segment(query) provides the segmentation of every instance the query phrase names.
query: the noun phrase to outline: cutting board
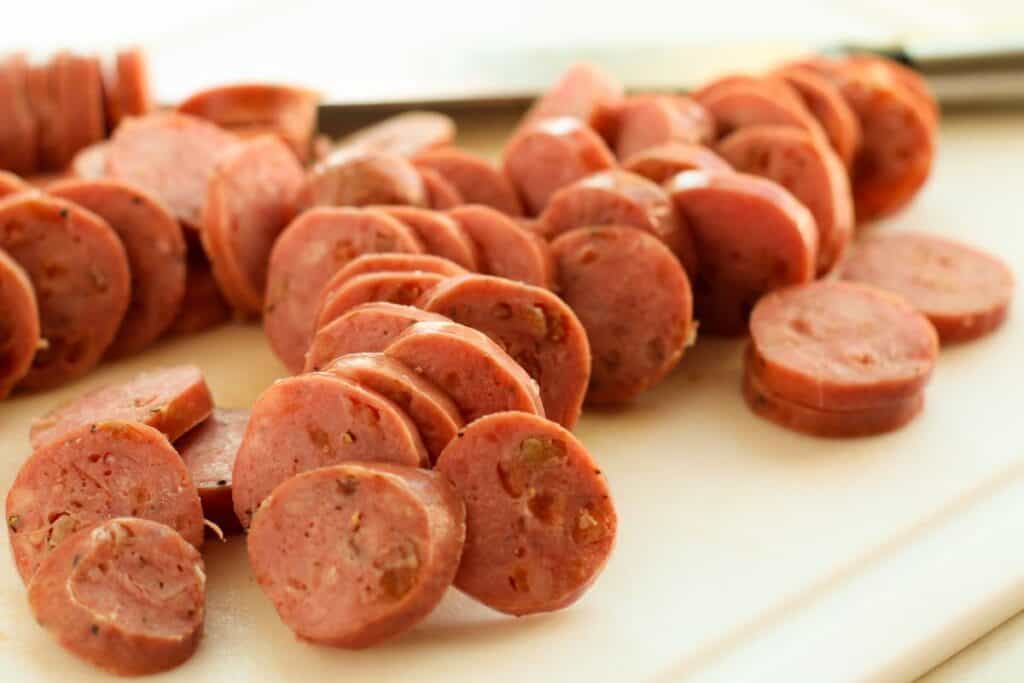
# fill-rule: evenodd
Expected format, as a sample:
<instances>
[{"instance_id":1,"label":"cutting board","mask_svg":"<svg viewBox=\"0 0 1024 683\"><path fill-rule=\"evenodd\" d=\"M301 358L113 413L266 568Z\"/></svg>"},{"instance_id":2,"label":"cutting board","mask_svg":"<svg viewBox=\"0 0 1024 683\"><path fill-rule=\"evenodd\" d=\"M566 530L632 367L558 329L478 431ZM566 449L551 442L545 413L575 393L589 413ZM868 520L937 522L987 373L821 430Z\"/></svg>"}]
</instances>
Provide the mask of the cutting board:
<instances>
[{"instance_id":1,"label":"cutting board","mask_svg":"<svg viewBox=\"0 0 1024 683\"><path fill-rule=\"evenodd\" d=\"M618 547L601 579L579 603L560 613L517 619L495 614L452 589L432 617L405 636L369 651L346 652L300 644L280 622L249 574L242 538L208 542L205 553L209 573L207 634L195 657L161 681L444 681L827 681L864 683L912 679L1024 607L1024 424L1019 402L1024 379L1024 319L1015 310L1003 330L985 340L943 351L923 415L897 434L854 440L822 440L790 433L750 415L739 394L741 342L702 338L669 379L625 410L587 413L577 431L609 477L621 519ZM941 156L934 178L912 209L876 231L914 227L961 237L1003 255L1020 274L1024 261L1019 172L1024 155L1024 119L1009 117L948 119L942 130ZM245 407L283 370L270 353L258 327L236 324L196 337L167 341L141 356L104 367L71 387L0 403L0 485L5 491L28 452L26 435L31 418L87 389L163 363L195 362L204 369L219 404ZM107 680L106 676L62 652L32 620L11 562L0 560L0 679L10 681ZM493 152L494 125L470 119L463 141Z\"/></svg>"}]
</instances>

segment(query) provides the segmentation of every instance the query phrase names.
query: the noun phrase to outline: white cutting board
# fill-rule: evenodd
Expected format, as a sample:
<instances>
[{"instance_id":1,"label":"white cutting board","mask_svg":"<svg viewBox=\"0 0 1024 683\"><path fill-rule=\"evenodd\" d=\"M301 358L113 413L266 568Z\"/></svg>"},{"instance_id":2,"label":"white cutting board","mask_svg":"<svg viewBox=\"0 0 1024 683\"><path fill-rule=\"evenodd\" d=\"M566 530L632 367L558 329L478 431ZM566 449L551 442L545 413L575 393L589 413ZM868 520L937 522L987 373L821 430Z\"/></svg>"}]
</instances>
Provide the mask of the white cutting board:
<instances>
[{"instance_id":1,"label":"white cutting board","mask_svg":"<svg viewBox=\"0 0 1024 683\"><path fill-rule=\"evenodd\" d=\"M588 413L577 430L609 477L621 518L619 546L605 573L586 597L565 612L516 620L490 612L452 590L434 615L406 636L373 650L352 653L297 643L249 576L241 539L206 546L209 578L207 635L194 659L163 677L175 681L467 681L890 681L911 680L1024 606L1024 419L1019 402L1024 381L1024 318L1015 311L1006 327L986 340L943 352L922 416L897 434L860 440L820 440L792 434L749 414L740 398L740 343L703 339L669 380L622 413ZM1024 163L1024 118L1009 116L946 121L939 165L930 187L897 223L960 236L1002 254L1019 274L1024 272L1024 226L1020 172ZM26 434L31 417L89 387L159 364L191 361L203 366L219 402L228 406L247 405L281 371L255 326L231 326L206 335L166 343L140 357L107 367L63 391L0 403L0 486L5 492L27 451ZM106 676L61 651L33 621L11 563L0 560L0 681L107 680ZM493 149L493 139L469 129L464 139Z\"/></svg>"}]
</instances>

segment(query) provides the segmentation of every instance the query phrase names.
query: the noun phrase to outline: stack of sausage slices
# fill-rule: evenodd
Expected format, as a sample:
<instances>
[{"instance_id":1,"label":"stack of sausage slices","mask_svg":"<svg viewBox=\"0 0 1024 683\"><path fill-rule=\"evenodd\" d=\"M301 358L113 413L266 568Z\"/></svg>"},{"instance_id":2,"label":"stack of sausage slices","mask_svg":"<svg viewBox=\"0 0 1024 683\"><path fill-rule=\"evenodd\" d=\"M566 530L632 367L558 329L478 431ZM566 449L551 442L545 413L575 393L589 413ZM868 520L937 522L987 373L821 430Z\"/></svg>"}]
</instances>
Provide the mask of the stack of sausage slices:
<instances>
[{"instance_id":1,"label":"stack of sausage slices","mask_svg":"<svg viewBox=\"0 0 1024 683\"><path fill-rule=\"evenodd\" d=\"M283 86L238 85L203 91L171 111L130 118L71 166L76 176L40 193L17 187L0 205L0 244L14 259L0 260L0 293L16 324L1 338L5 387L43 388L80 375L106 355L141 349L174 324L197 271L207 275L186 309L210 311L212 299L262 323L270 346L291 374L265 390L248 412L217 409L197 368L168 368L89 394L37 421L32 430L33 454L23 466L6 500L12 550L38 619L73 652L114 672L141 673L171 667L192 654L202 629L205 581L199 547L204 519L221 533L244 529L253 573L285 623L304 641L361 648L403 632L429 614L450 584L505 614L524 615L567 607L595 580L613 548L617 521L608 486L593 458L571 433L584 406L626 404L666 377L701 334L749 337L742 387L752 411L791 429L821 436L861 436L895 429L919 414L940 343L966 341L995 330L1007 314L1014 278L998 258L923 232L873 233L852 247L856 226L900 210L919 191L931 169L938 124L935 102L916 74L877 58L808 59L763 74L722 77L687 96L625 94L615 79L588 65L575 65L531 108L507 142L500 165L452 146L456 127L444 114L407 111L331 143L314 139L315 93ZM185 264L188 243L200 265Z\"/></svg>"}]
</instances>

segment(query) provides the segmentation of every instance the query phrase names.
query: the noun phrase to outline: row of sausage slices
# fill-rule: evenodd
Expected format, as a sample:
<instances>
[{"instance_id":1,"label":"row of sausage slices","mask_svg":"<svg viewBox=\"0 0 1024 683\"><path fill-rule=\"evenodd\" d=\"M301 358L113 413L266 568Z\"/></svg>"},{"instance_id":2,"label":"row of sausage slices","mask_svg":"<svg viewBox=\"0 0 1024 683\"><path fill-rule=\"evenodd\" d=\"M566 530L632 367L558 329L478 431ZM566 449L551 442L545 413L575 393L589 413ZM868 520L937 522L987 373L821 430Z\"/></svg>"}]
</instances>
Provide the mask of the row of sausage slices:
<instances>
[{"instance_id":1,"label":"row of sausage slices","mask_svg":"<svg viewBox=\"0 0 1024 683\"><path fill-rule=\"evenodd\" d=\"M145 56L139 49L120 50L104 65L98 56L76 54L66 50L59 52L43 62L33 63L22 53L14 53L0 59L0 168L22 175L62 172L78 152L100 141L125 117L146 114L152 107Z\"/></svg>"},{"instance_id":2,"label":"row of sausage slices","mask_svg":"<svg viewBox=\"0 0 1024 683\"><path fill-rule=\"evenodd\" d=\"M517 616L562 609L576 601L595 580L612 552L618 522L608 485L593 457L569 431L546 417L536 385L501 348L482 333L435 315L384 331L377 310L398 305L368 304L369 323L359 327L366 351L340 356L323 369L277 381L260 396L250 411L218 409L199 370L192 366L166 368L93 391L36 420L29 435L34 448L8 492L6 508L11 550L36 617L68 650L102 668L121 674L149 673L173 667L190 657L199 643L205 614L205 572L200 553L206 524L219 534L246 529L249 560L257 581L287 625L308 642L351 648L367 647L408 630L428 616L451 584L493 609Z\"/></svg>"}]
</instances>

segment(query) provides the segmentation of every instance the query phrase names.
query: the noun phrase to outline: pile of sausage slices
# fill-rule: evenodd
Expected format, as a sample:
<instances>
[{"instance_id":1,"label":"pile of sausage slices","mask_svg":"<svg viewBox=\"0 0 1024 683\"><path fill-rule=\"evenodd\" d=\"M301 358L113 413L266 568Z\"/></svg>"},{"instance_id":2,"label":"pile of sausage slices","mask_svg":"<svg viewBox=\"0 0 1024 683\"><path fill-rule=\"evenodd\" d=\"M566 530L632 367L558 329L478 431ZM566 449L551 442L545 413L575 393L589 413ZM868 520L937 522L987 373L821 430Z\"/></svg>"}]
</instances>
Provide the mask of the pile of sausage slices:
<instances>
[{"instance_id":1,"label":"pile of sausage slices","mask_svg":"<svg viewBox=\"0 0 1024 683\"><path fill-rule=\"evenodd\" d=\"M625 93L616 79L587 64L574 66L529 110L506 144L500 166L453 146L456 126L442 113L407 111L333 142L316 134L316 93L281 85L234 85L202 91L172 110L154 111L146 98L121 106L110 136L68 148L64 178L0 177L0 308L0 393L46 389L79 377L105 358L137 352L171 331L198 331L229 317L260 317L271 348L292 375L268 387L249 410L218 409L199 370L191 365L159 369L82 396L32 424L32 450L6 497L11 549L37 619L69 650L105 669L129 675L164 670L188 658L198 645L204 617L203 525L221 534L244 530L253 574L285 623L306 642L363 648L407 630L431 612L451 585L501 613L525 615L568 607L594 582L612 551L618 522L608 486L595 460L571 433L585 405L622 405L664 379L700 335L749 336L741 391L752 411L785 427L820 437L862 436L896 429L919 413L941 343L963 342L994 331L1007 316L1014 278L1002 261L975 248L925 233L867 231L854 242L856 227L905 207L930 176L940 114L919 76L888 60L813 57L763 74L722 77L685 96ZM35 160L57 125L26 98ZM138 52L118 71L117 88L147 92ZM3 86L31 85L32 68L12 57L0 69ZM5 146L4 164L30 174L42 167L13 160Z\"/></svg>"}]
</instances>

